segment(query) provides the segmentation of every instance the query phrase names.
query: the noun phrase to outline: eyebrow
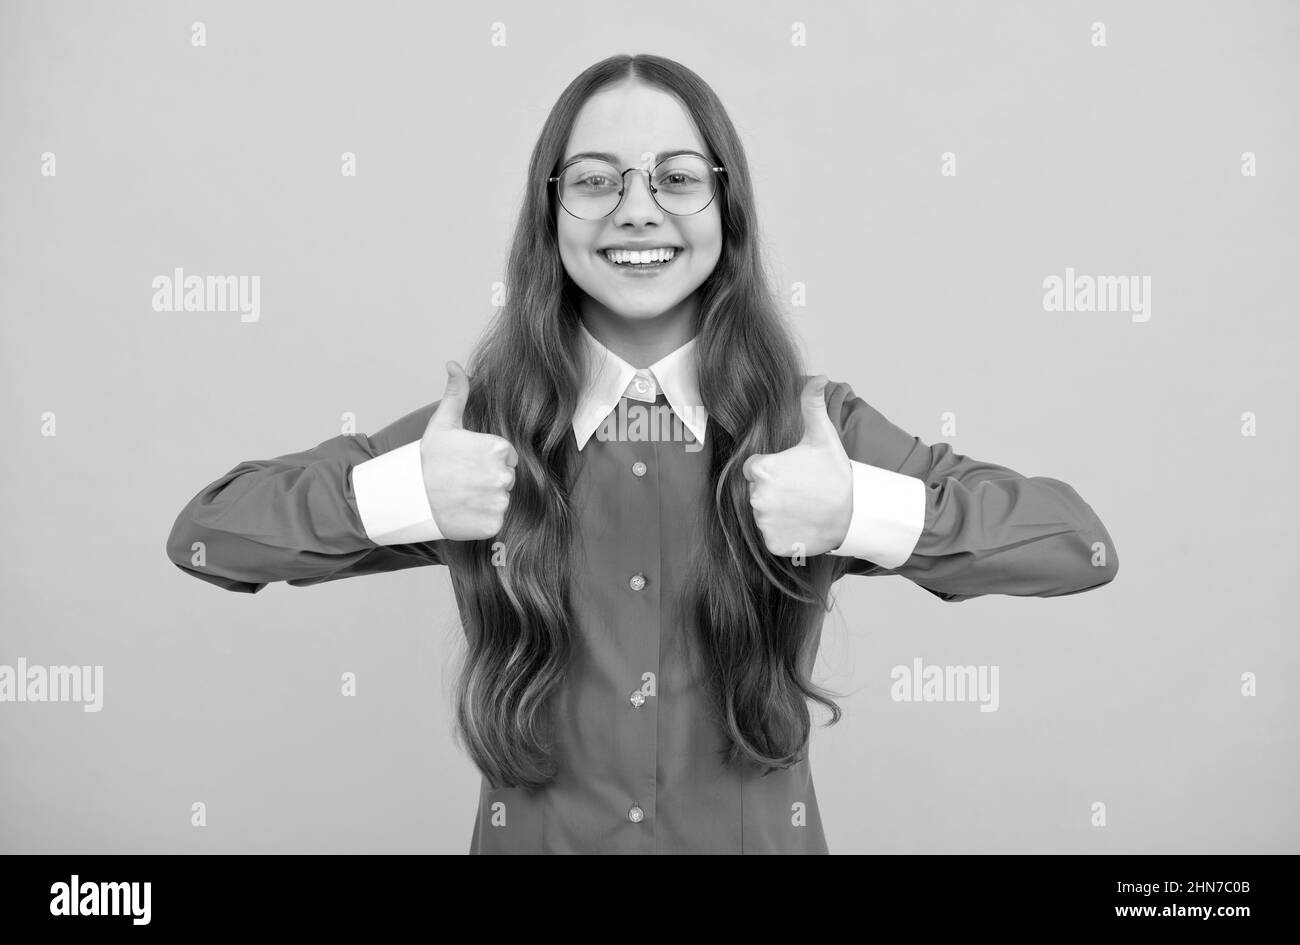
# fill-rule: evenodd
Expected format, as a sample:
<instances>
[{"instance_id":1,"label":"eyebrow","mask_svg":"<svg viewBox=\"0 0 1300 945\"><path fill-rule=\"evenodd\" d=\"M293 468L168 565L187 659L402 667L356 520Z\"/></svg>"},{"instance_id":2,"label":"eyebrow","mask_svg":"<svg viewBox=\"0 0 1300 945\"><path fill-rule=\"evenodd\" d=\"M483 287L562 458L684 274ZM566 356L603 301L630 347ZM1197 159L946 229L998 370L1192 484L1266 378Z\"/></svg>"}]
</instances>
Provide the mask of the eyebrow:
<instances>
[{"instance_id":1,"label":"eyebrow","mask_svg":"<svg viewBox=\"0 0 1300 945\"><path fill-rule=\"evenodd\" d=\"M565 159L562 163L566 165L581 159L591 159L602 160L615 165L618 161L618 156L607 152L592 152L588 151L575 154ZM675 149L673 150L657 152L654 159L656 164L670 157L685 154L698 156L712 163L710 159L699 152L692 149Z\"/></svg>"}]
</instances>

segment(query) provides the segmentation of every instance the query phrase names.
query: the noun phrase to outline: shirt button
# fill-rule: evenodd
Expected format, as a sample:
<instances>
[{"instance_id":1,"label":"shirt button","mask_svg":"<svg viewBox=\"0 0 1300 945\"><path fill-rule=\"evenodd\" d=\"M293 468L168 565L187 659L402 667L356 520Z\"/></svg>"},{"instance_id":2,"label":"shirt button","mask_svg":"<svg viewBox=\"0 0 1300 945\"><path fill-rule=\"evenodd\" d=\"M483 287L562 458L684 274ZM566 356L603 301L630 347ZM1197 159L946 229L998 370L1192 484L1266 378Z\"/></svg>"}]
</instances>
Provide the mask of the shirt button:
<instances>
[{"instance_id":1,"label":"shirt button","mask_svg":"<svg viewBox=\"0 0 1300 945\"><path fill-rule=\"evenodd\" d=\"M629 581L629 586L635 591L641 591L646 585L646 578L640 574L636 574L631 577Z\"/></svg>"},{"instance_id":2,"label":"shirt button","mask_svg":"<svg viewBox=\"0 0 1300 945\"><path fill-rule=\"evenodd\" d=\"M639 378L635 382L635 388L638 393L646 394L648 387L647 382L643 379Z\"/></svg>"},{"instance_id":3,"label":"shirt button","mask_svg":"<svg viewBox=\"0 0 1300 945\"><path fill-rule=\"evenodd\" d=\"M643 477L647 471L647 467L645 463L637 460L632 466L631 469L634 475L638 477Z\"/></svg>"},{"instance_id":4,"label":"shirt button","mask_svg":"<svg viewBox=\"0 0 1300 945\"><path fill-rule=\"evenodd\" d=\"M632 692L629 698L632 705L639 708L646 702L646 695L639 689Z\"/></svg>"},{"instance_id":5,"label":"shirt button","mask_svg":"<svg viewBox=\"0 0 1300 945\"><path fill-rule=\"evenodd\" d=\"M641 807L634 805L628 810L628 817L631 822L638 823L642 821L644 817L644 812Z\"/></svg>"}]
</instances>

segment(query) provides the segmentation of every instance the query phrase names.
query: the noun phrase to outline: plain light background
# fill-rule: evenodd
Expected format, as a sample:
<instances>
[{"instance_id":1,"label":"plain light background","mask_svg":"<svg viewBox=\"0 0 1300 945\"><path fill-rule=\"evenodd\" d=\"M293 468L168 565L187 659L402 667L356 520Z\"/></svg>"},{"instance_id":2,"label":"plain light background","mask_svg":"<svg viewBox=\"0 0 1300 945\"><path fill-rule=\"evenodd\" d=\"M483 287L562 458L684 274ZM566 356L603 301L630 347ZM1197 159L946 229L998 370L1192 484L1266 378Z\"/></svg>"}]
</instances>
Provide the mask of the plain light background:
<instances>
[{"instance_id":1,"label":"plain light background","mask_svg":"<svg viewBox=\"0 0 1300 945\"><path fill-rule=\"evenodd\" d=\"M740 130L755 178L763 236L783 298L803 282L808 305L787 308L811 370L845 381L891 420L930 443L1073 485L1108 525L1122 564L1116 582L1093 592L1053 600L992 596L948 605L901 578L843 578L827 623L816 680L843 694L844 721L814 735L813 771L832 852L1297 852L1297 635L1289 599L1296 573L1297 116L1299 7L1291 3L909 3L785 2L527 3L22 2L0 6L0 437L0 663L104 665L104 711L71 704L0 704L0 852L467 851L480 776L452 741L449 699L460 634L446 570L427 568L242 596L181 574L163 552L176 513L197 491L241 462L305 449L338 434L347 411L367 433L442 395L446 359L464 360L491 315L532 145L558 94L586 66L613 53L654 52L686 63L714 87ZM891 701L889 669L914 660L1000 667L1000 709ZM261 316L153 312L151 278L173 271L262 276ZM1077 272L1152 277L1152 314L1044 312L1043 278ZM1257 153L1258 177L1241 176L1242 152ZM340 696L342 673L357 673L358 696ZM356 152L358 176L340 175L342 152ZM207 827L189 825L193 802L207 804ZM207 47L190 45L192 22L206 23ZM943 152L956 153L958 176L940 176ZM45 151L57 155L57 177L40 176ZM57 437L40 435L44 412L57 415ZM1245 672L1258 675L1258 696L1240 694ZM1107 826L1091 825L1093 803L1106 804ZM944 413L956 414L957 435L941 436ZM807 46L790 44L794 22L806 27Z\"/></svg>"}]
</instances>

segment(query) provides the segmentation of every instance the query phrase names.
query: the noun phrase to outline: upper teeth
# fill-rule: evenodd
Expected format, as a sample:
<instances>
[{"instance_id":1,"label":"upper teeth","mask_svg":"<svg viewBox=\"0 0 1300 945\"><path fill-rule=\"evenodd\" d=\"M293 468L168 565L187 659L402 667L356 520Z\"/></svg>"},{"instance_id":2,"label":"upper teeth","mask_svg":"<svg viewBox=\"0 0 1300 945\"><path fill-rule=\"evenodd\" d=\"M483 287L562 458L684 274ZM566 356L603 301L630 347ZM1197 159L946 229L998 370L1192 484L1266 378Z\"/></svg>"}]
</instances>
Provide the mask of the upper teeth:
<instances>
[{"instance_id":1,"label":"upper teeth","mask_svg":"<svg viewBox=\"0 0 1300 945\"><path fill-rule=\"evenodd\" d=\"M611 249L605 250L607 257L614 263L644 264L654 262L661 262L670 260L674 257L676 250L667 246L643 251L634 251L618 249Z\"/></svg>"}]
</instances>

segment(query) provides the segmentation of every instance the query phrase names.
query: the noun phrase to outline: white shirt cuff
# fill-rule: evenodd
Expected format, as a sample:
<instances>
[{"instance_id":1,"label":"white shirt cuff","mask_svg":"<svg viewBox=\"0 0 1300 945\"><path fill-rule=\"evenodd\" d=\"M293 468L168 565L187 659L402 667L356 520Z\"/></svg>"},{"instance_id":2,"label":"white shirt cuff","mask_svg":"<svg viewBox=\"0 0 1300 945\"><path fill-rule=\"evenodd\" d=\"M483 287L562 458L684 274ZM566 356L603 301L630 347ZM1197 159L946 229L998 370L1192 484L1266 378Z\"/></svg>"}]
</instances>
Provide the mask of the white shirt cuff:
<instances>
[{"instance_id":1,"label":"white shirt cuff","mask_svg":"<svg viewBox=\"0 0 1300 945\"><path fill-rule=\"evenodd\" d=\"M419 441L415 441L356 465L352 469L352 480L359 513L368 538L379 546L440 540L444 537L434 520L424 481Z\"/></svg>"},{"instance_id":2,"label":"white shirt cuff","mask_svg":"<svg viewBox=\"0 0 1300 945\"><path fill-rule=\"evenodd\" d=\"M847 535L840 547L829 552L833 555L865 558L886 569L898 568L911 556L924 527L927 503L924 482L916 478L856 461L850 460L853 476L853 509Z\"/></svg>"}]
</instances>

